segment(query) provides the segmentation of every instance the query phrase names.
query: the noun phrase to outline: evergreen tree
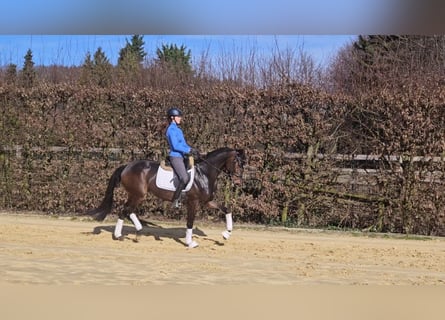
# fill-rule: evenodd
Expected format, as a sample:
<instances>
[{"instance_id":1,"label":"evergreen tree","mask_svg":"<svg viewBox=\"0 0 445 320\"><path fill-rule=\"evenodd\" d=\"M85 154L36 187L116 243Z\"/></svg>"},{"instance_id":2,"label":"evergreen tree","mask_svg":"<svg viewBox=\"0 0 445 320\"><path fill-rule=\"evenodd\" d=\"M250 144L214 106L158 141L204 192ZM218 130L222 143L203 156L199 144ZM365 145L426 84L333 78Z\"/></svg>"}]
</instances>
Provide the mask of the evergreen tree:
<instances>
[{"instance_id":1,"label":"evergreen tree","mask_svg":"<svg viewBox=\"0 0 445 320\"><path fill-rule=\"evenodd\" d=\"M378 62L380 67L385 66L390 69L397 67L403 66L415 71L420 71L425 68L432 67L432 69L443 66L445 59L443 52L445 45L445 36L439 36L392 35L371 35L367 36L360 36L354 44L353 48L361 54L362 62L369 66L376 66Z\"/></svg>"},{"instance_id":2,"label":"evergreen tree","mask_svg":"<svg viewBox=\"0 0 445 320\"><path fill-rule=\"evenodd\" d=\"M122 63L128 55L132 55L130 56L135 59L138 63L142 63L145 56L146 56L146 52L144 51L144 47L145 43L143 39L143 36L139 35L133 35L130 43L127 38L126 41L126 46L120 50L119 58L118 61L118 65Z\"/></svg>"},{"instance_id":3,"label":"evergreen tree","mask_svg":"<svg viewBox=\"0 0 445 320\"><path fill-rule=\"evenodd\" d=\"M121 49L119 53L118 64L119 69L123 71L125 75L136 73L134 72L138 72L146 54L144 50L144 43L143 36L139 35L132 35L131 42L126 39L126 45Z\"/></svg>"},{"instance_id":4,"label":"evergreen tree","mask_svg":"<svg viewBox=\"0 0 445 320\"><path fill-rule=\"evenodd\" d=\"M368 35L366 36L359 36L353 44L341 50L331 67L332 83L334 87L346 92L356 94L361 91L367 92L372 88L387 88L403 90L408 83L425 84L432 84L443 81L444 73L440 71L445 64L445 36L389 35Z\"/></svg>"},{"instance_id":5,"label":"evergreen tree","mask_svg":"<svg viewBox=\"0 0 445 320\"><path fill-rule=\"evenodd\" d=\"M36 79L36 73L34 68L33 55L31 49L28 49L28 50L24 58L24 64L23 68L21 72L21 84L25 87L31 87L33 86Z\"/></svg>"},{"instance_id":6,"label":"evergreen tree","mask_svg":"<svg viewBox=\"0 0 445 320\"><path fill-rule=\"evenodd\" d=\"M17 83L17 65L13 64L9 64L6 70L5 81L7 84L14 85Z\"/></svg>"},{"instance_id":7,"label":"evergreen tree","mask_svg":"<svg viewBox=\"0 0 445 320\"><path fill-rule=\"evenodd\" d=\"M87 52L84 62L82 66L81 83L85 84L89 84L93 83L98 85L104 87L110 84L111 80L112 66L105 54L100 46L95 53L92 60L91 53Z\"/></svg>"},{"instance_id":8,"label":"evergreen tree","mask_svg":"<svg viewBox=\"0 0 445 320\"><path fill-rule=\"evenodd\" d=\"M168 45L162 45L162 47L157 49L156 53L158 58L157 60L161 65L166 67L178 73L184 73L189 74L192 72L191 59L191 50L186 50L186 46L182 45L178 48L176 44L172 44Z\"/></svg>"},{"instance_id":9,"label":"evergreen tree","mask_svg":"<svg viewBox=\"0 0 445 320\"><path fill-rule=\"evenodd\" d=\"M87 52L84 61L82 65L82 69L81 73L80 82L82 84L90 84L92 81L93 75L93 71L94 67L90 52Z\"/></svg>"},{"instance_id":10,"label":"evergreen tree","mask_svg":"<svg viewBox=\"0 0 445 320\"><path fill-rule=\"evenodd\" d=\"M105 54L100 46L94 54L93 67L93 74L95 81L99 86L104 87L111 83L111 72L112 66Z\"/></svg>"}]
</instances>

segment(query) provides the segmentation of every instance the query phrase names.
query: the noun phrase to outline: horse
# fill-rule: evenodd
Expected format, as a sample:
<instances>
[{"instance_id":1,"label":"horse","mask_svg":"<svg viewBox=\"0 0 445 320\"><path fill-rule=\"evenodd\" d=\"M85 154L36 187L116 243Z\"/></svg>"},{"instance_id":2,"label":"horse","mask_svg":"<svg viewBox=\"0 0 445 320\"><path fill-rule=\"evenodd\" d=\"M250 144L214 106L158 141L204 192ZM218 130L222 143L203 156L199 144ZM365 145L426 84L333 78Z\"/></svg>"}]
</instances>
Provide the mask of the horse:
<instances>
[{"instance_id":1,"label":"horse","mask_svg":"<svg viewBox=\"0 0 445 320\"><path fill-rule=\"evenodd\" d=\"M245 151L241 149L235 149L227 147L223 147L210 152L204 156L200 155L196 161L193 182L188 186L189 190L182 195L187 211L185 243L190 249L198 246L197 242L193 240L193 227L196 213L200 206L220 210L225 214L226 228L222 233L223 239L228 240L232 234L233 226L232 214L228 208L214 201L214 197L217 190L217 178L222 172L229 176L235 185L242 185L243 170L246 159ZM125 218L129 218L133 223L136 229L136 241L138 237L138 233L143 228L135 212L137 208L149 193L165 201L173 202L174 189L167 190L158 186L156 182L161 163L153 160L136 160L129 163L119 166L110 177L104 197L99 206L86 212L86 214L91 216L97 221L103 221L112 210L114 189L120 185L127 193L127 198L122 211L118 213L118 218L113 235L114 240L123 240L122 229Z\"/></svg>"}]
</instances>

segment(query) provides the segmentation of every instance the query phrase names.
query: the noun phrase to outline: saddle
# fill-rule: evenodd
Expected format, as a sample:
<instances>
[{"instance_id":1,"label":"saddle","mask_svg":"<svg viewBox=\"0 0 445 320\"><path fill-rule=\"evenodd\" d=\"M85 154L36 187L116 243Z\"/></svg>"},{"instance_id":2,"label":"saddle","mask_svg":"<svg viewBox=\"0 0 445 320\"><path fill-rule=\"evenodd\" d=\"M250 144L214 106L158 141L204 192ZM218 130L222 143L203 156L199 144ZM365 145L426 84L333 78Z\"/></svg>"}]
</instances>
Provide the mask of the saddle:
<instances>
[{"instance_id":1,"label":"saddle","mask_svg":"<svg viewBox=\"0 0 445 320\"><path fill-rule=\"evenodd\" d=\"M161 189L175 191L179 183L179 180L170 164L169 160L167 159L161 161L157 172L156 179L156 186ZM184 159L185 165L190 178L188 183L184 190L185 191L189 191L193 184L195 172L194 159L191 155L190 157Z\"/></svg>"}]
</instances>

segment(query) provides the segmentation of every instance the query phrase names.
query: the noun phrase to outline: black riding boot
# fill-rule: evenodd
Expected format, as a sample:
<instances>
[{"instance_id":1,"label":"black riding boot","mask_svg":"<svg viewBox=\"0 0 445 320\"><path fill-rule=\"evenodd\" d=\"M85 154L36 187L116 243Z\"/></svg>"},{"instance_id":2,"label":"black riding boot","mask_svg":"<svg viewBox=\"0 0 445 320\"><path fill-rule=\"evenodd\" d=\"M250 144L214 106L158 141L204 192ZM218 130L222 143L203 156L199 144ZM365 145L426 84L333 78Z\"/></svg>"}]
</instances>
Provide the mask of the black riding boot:
<instances>
[{"instance_id":1,"label":"black riding boot","mask_svg":"<svg viewBox=\"0 0 445 320\"><path fill-rule=\"evenodd\" d=\"M175 207L179 207L179 199L181 195L182 191L186 186L186 183L181 180L175 191L173 198L173 203Z\"/></svg>"}]
</instances>

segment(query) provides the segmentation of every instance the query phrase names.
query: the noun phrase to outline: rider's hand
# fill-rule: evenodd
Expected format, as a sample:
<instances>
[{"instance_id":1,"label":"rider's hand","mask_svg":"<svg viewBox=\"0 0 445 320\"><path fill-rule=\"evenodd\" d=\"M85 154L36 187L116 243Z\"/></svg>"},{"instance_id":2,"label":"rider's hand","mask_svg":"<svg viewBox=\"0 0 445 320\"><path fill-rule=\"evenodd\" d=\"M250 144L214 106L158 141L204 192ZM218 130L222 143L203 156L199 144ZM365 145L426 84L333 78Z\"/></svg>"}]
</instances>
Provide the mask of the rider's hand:
<instances>
[{"instance_id":1,"label":"rider's hand","mask_svg":"<svg viewBox=\"0 0 445 320\"><path fill-rule=\"evenodd\" d=\"M190 153L191 155L197 158L200 158L201 157L200 153L197 149L193 148L191 148Z\"/></svg>"}]
</instances>

